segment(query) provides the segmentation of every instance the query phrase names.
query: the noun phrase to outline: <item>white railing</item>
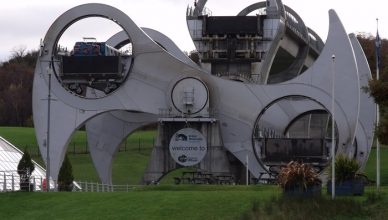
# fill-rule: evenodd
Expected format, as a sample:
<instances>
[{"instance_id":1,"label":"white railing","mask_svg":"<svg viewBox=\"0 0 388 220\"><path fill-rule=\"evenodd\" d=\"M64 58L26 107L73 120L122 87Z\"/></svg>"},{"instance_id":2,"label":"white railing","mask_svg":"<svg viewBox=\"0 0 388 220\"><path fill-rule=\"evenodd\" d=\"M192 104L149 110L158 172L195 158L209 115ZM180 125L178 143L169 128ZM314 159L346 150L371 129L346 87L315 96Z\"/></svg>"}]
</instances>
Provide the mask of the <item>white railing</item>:
<instances>
[{"instance_id":1,"label":"white railing","mask_svg":"<svg viewBox=\"0 0 388 220\"><path fill-rule=\"evenodd\" d=\"M20 191L20 178L19 174L15 171L0 171L0 192ZM30 185L31 186L29 190L32 191L42 191L42 185L44 185L44 178L46 177L40 176L31 176L29 181Z\"/></svg>"},{"instance_id":2,"label":"white railing","mask_svg":"<svg viewBox=\"0 0 388 220\"><path fill-rule=\"evenodd\" d=\"M184 118L197 117L210 118L214 118L217 113L214 108L208 108L207 111L202 111L199 113L194 114L190 115L181 113L174 111L171 109L159 108L159 118Z\"/></svg>"},{"instance_id":3,"label":"white railing","mask_svg":"<svg viewBox=\"0 0 388 220\"><path fill-rule=\"evenodd\" d=\"M73 182L74 186L72 191L79 192L127 192L132 191L135 189L145 187L141 185L118 185L104 184L96 182L78 181L77 182ZM20 191L20 177L17 171L0 171L0 192L7 192ZM45 176L31 176L29 182L30 186L28 191L35 192L46 192L46 186ZM56 183L51 180L50 183L50 191L57 191L57 186L55 189Z\"/></svg>"},{"instance_id":4,"label":"white railing","mask_svg":"<svg viewBox=\"0 0 388 220\"><path fill-rule=\"evenodd\" d=\"M83 192L127 192L132 191L136 189L144 187L145 186L139 185L118 185L104 184L96 182L78 181L77 180L77 184L81 187L78 189L74 191Z\"/></svg>"},{"instance_id":5,"label":"white railing","mask_svg":"<svg viewBox=\"0 0 388 220\"><path fill-rule=\"evenodd\" d=\"M0 171L0 193L5 192L20 191L20 176L17 171ZM35 192L39 192L46 191L46 187L47 185L46 181L46 177L42 175L31 175L29 179L29 187L27 186L25 187L29 190L27 191ZM57 191L57 183L51 179L50 182L50 191ZM79 191L80 187L78 183L77 182L73 182L74 188L73 186L73 191Z\"/></svg>"}]
</instances>

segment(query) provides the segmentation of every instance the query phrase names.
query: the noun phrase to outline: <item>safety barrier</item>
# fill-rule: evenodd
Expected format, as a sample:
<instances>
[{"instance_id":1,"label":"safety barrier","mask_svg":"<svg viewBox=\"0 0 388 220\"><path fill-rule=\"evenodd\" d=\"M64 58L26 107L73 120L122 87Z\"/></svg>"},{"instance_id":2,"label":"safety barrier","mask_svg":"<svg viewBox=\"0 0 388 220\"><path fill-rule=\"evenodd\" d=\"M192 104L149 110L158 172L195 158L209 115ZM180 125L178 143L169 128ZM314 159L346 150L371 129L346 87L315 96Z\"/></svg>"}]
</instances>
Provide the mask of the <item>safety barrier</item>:
<instances>
[{"instance_id":1,"label":"safety barrier","mask_svg":"<svg viewBox=\"0 0 388 220\"><path fill-rule=\"evenodd\" d=\"M17 171L0 171L0 192L20 191L20 177ZM45 182L45 177L43 176L30 176L30 182L29 180L30 187L26 187L31 191L42 191L42 185L44 188Z\"/></svg>"},{"instance_id":2,"label":"safety barrier","mask_svg":"<svg viewBox=\"0 0 388 220\"><path fill-rule=\"evenodd\" d=\"M135 189L145 187L141 185L122 185L104 184L96 182L78 181L77 180L77 184L81 187L80 188L73 191L84 192L127 192L135 190Z\"/></svg>"}]
</instances>

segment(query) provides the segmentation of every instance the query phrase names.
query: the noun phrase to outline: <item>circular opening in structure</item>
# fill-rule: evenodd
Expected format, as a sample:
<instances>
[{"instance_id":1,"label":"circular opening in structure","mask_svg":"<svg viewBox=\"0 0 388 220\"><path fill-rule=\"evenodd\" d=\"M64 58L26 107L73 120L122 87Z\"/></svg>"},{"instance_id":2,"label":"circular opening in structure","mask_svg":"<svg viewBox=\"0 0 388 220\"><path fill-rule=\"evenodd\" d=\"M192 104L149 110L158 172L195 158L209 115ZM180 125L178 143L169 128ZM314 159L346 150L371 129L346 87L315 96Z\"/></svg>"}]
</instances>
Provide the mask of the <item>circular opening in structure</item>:
<instances>
[{"instance_id":1,"label":"circular opening in structure","mask_svg":"<svg viewBox=\"0 0 388 220\"><path fill-rule=\"evenodd\" d=\"M265 15L267 14L266 7L262 8L260 8L253 11L248 14L247 16L255 16L259 15L257 16Z\"/></svg>"},{"instance_id":2,"label":"circular opening in structure","mask_svg":"<svg viewBox=\"0 0 388 220\"><path fill-rule=\"evenodd\" d=\"M126 34L127 41L122 41L114 44L110 39L119 32L124 30L116 21L101 17L88 17L77 21L69 26L57 40L52 58L55 76L63 87L69 92L77 96L93 99L105 97L118 89L125 81L129 74L133 59L133 52L130 37Z\"/></svg>"},{"instance_id":3,"label":"circular opening in structure","mask_svg":"<svg viewBox=\"0 0 388 220\"><path fill-rule=\"evenodd\" d=\"M296 17L291 13L287 11L286 12L287 18L291 20L293 23L298 24L299 23L297 19L298 18L294 18Z\"/></svg>"},{"instance_id":4,"label":"circular opening in structure","mask_svg":"<svg viewBox=\"0 0 388 220\"><path fill-rule=\"evenodd\" d=\"M279 99L273 102L264 109L260 114L254 126L253 141L255 155L259 161L266 169L272 173L280 172L280 167L292 161L296 161L310 164L319 171L322 171L328 164L329 159L331 158L330 151L333 142L332 133L332 122L330 113L319 103L309 98L300 96L292 96ZM335 124L334 133L334 142L337 150L338 136L337 126Z\"/></svg>"},{"instance_id":5,"label":"circular opening in structure","mask_svg":"<svg viewBox=\"0 0 388 220\"><path fill-rule=\"evenodd\" d=\"M177 111L183 114L187 115L191 115L199 113L205 108L208 103L209 96L209 92L207 87L205 83L201 80L193 77L188 77L181 79L175 83L172 89L171 94L171 100L174 107Z\"/></svg>"}]
</instances>

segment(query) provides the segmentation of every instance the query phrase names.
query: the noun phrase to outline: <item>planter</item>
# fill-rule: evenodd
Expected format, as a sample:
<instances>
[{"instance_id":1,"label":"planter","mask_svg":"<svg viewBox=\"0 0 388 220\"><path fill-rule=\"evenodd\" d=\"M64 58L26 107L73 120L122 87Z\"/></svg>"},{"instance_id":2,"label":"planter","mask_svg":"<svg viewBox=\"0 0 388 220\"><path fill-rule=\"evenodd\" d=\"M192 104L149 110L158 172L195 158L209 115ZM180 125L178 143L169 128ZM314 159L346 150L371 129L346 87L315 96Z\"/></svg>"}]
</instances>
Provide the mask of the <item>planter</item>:
<instances>
[{"instance_id":1,"label":"planter","mask_svg":"<svg viewBox=\"0 0 388 220\"><path fill-rule=\"evenodd\" d=\"M356 180L351 180L345 181L339 184L337 183L335 186L335 194L339 196L346 196L359 195L363 195L364 193L364 187L365 185L364 180L360 179L354 179ZM327 186L327 190L328 194L331 194L332 192L332 188L331 181L328 181Z\"/></svg>"},{"instance_id":2,"label":"planter","mask_svg":"<svg viewBox=\"0 0 388 220\"><path fill-rule=\"evenodd\" d=\"M322 187L321 185L314 185L316 186L307 187L309 188L305 189L302 187L296 187L284 189L283 193L284 193L285 196L296 197L307 197L320 196Z\"/></svg>"}]
</instances>

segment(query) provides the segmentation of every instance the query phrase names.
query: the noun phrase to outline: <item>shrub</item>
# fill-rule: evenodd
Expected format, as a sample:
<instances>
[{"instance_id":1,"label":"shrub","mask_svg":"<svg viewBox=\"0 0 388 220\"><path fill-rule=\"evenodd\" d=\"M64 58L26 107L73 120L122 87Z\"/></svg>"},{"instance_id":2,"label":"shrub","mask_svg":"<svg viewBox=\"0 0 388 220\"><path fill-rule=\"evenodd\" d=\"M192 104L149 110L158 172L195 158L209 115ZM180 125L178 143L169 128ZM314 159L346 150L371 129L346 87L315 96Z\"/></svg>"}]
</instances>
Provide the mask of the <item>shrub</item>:
<instances>
[{"instance_id":1,"label":"shrub","mask_svg":"<svg viewBox=\"0 0 388 220\"><path fill-rule=\"evenodd\" d=\"M365 176L363 174L358 172L360 168L360 166L357 160L353 158L350 158L341 154L336 157L335 164L335 182L337 183L341 183L345 181L352 180L363 177ZM331 170L332 168L330 164L328 172L331 180Z\"/></svg>"},{"instance_id":2,"label":"shrub","mask_svg":"<svg viewBox=\"0 0 388 220\"><path fill-rule=\"evenodd\" d=\"M72 191L74 178L72 171L72 166L69 159L67 155L65 155L65 157L59 172L58 179L58 190L61 191Z\"/></svg>"},{"instance_id":3,"label":"shrub","mask_svg":"<svg viewBox=\"0 0 388 220\"><path fill-rule=\"evenodd\" d=\"M25 149L22 157L17 167L17 171L20 177L20 190L23 191L31 191L30 181L30 177L35 168L35 166L32 161L30 156L27 150Z\"/></svg>"},{"instance_id":4,"label":"shrub","mask_svg":"<svg viewBox=\"0 0 388 220\"><path fill-rule=\"evenodd\" d=\"M284 190L301 189L305 191L310 187L317 186L321 185L322 181L321 181L317 172L308 164L300 163L293 161L291 161L284 167L280 171L278 178L278 183Z\"/></svg>"}]
</instances>

